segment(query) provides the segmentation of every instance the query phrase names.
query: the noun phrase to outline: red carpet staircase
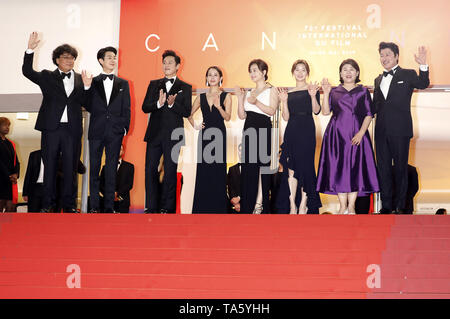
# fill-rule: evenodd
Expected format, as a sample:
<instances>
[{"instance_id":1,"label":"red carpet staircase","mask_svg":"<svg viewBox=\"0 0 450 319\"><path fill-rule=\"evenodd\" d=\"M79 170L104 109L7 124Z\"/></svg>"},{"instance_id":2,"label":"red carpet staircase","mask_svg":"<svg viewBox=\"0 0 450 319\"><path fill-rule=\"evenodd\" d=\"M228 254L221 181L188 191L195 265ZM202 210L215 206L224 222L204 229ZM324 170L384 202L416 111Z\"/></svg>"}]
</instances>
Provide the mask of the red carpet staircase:
<instances>
[{"instance_id":1,"label":"red carpet staircase","mask_svg":"<svg viewBox=\"0 0 450 319\"><path fill-rule=\"evenodd\" d=\"M184 299L285 298L450 298L450 219L446 216L358 216L226 215L63 214L17 214L0 214L0 298L180 298ZM370 276L380 279L381 288L370 288ZM378 265L380 270L377 275L368 265Z\"/></svg>"}]
</instances>

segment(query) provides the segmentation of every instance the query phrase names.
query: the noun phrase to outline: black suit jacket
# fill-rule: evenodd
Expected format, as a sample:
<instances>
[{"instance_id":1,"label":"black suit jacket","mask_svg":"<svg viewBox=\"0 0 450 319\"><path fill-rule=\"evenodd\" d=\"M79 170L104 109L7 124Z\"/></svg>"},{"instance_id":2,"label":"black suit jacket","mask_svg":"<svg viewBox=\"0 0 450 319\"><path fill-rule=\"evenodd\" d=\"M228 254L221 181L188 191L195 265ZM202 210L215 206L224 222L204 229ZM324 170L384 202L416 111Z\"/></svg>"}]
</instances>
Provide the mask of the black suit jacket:
<instances>
[{"instance_id":1,"label":"black suit jacket","mask_svg":"<svg viewBox=\"0 0 450 319\"><path fill-rule=\"evenodd\" d=\"M117 195L123 199L121 205L128 207L130 206L130 192L133 187L134 179L134 165L131 163L123 160L117 172L116 179L116 189ZM99 188L101 193L104 194L105 180L104 166L101 171L100 178L100 186Z\"/></svg>"},{"instance_id":2,"label":"black suit jacket","mask_svg":"<svg viewBox=\"0 0 450 319\"><path fill-rule=\"evenodd\" d=\"M28 196L33 193L33 191L36 186L36 182L39 176L42 156L41 154L41 150L37 150L30 153L29 156L27 168L24 181L23 186L22 196Z\"/></svg>"},{"instance_id":3,"label":"black suit jacket","mask_svg":"<svg viewBox=\"0 0 450 319\"><path fill-rule=\"evenodd\" d=\"M86 110L91 113L89 128L88 139L99 139L103 137L107 127L111 125L112 133L122 135L129 131L130 119L130 93L128 81L118 77L114 76L113 85L109 103L108 105L101 74L93 79L91 87L87 92L87 100L85 106Z\"/></svg>"},{"instance_id":4,"label":"black suit jacket","mask_svg":"<svg viewBox=\"0 0 450 319\"><path fill-rule=\"evenodd\" d=\"M41 104L36 122L35 129L41 131L50 131L54 130L58 127L62 115L67 104L68 126L73 135L77 137L82 136L82 111L81 106L85 104L85 97L84 88L80 74L74 72L74 88L70 96L66 95L62 78L58 69L53 71L45 70L38 72L32 69L34 53L28 54L25 53L22 69L23 75L40 87L43 95L43 99Z\"/></svg>"},{"instance_id":5,"label":"black suit jacket","mask_svg":"<svg viewBox=\"0 0 450 319\"><path fill-rule=\"evenodd\" d=\"M375 130L375 135L380 134L384 134L390 136L398 136L413 137L413 129L411 113L411 97L414 89L425 89L429 84L429 71L424 72L420 71L418 76L415 70L409 69L403 69L399 67L394 74L388 92L386 100L380 88L380 84L384 74L380 74L375 80L373 98L376 115L377 114Z\"/></svg>"},{"instance_id":6,"label":"black suit jacket","mask_svg":"<svg viewBox=\"0 0 450 319\"><path fill-rule=\"evenodd\" d=\"M166 92L166 88L164 78L156 80L152 80L149 85L147 91L142 107L143 113L151 113L144 140L149 143L157 143L164 139L166 141L171 139L171 134L174 129L181 128L182 136L177 136L175 142L183 140L182 146L184 143L184 128L183 117L189 117L191 113L192 103L192 86L182 81L177 77L169 92ZM174 104L170 109L166 100L165 104L161 108L157 109L157 103L159 99L159 93L161 89L169 95L177 94Z\"/></svg>"},{"instance_id":7,"label":"black suit jacket","mask_svg":"<svg viewBox=\"0 0 450 319\"><path fill-rule=\"evenodd\" d=\"M42 154L41 150L37 150L30 153L26 172L23 187L22 196L28 196L33 193L33 189L34 189L37 183L36 182L39 176L41 165ZM57 181L57 186L62 185L61 178L63 178L62 167L62 161L61 157L58 158ZM79 174L83 174L86 172L86 168L82 162L78 159L77 172ZM78 184L78 178L73 181Z\"/></svg>"}]
</instances>

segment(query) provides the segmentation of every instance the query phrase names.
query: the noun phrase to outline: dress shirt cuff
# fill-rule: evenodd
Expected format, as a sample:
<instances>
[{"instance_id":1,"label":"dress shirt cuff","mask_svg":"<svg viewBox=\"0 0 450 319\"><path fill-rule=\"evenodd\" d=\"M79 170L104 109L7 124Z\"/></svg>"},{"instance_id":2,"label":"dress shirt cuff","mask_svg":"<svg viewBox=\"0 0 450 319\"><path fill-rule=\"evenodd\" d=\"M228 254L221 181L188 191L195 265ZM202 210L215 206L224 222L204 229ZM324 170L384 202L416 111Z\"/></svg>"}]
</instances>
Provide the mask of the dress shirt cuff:
<instances>
[{"instance_id":1,"label":"dress shirt cuff","mask_svg":"<svg viewBox=\"0 0 450 319\"><path fill-rule=\"evenodd\" d=\"M128 135L127 134L127 131L124 127L124 136Z\"/></svg>"},{"instance_id":2,"label":"dress shirt cuff","mask_svg":"<svg viewBox=\"0 0 450 319\"><path fill-rule=\"evenodd\" d=\"M35 52L33 51L35 50L31 49L28 48L25 52L27 53L25 54L31 54Z\"/></svg>"},{"instance_id":3,"label":"dress shirt cuff","mask_svg":"<svg viewBox=\"0 0 450 319\"><path fill-rule=\"evenodd\" d=\"M164 105L160 105L159 99L157 102L157 108L159 109Z\"/></svg>"},{"instance_id":4,"label":"dress shirt cuff","mask_svg":"<svg viewBox=\"0 0 450 319\"><path fill-rule=\"evenodd\" d=\"M170 105L168 105L168 108L172 108L174 104L174 103Z\"/></svg>"},{"instance_id":5,"label":"dress shirt cuff","mask_svg":"<svg viewBox=\"0 0 450 319\"><path fill-rule=\"evenodd\" d=\"M426 72L427 70L428 72L428 65L427 64L425 65L420 65L419 67L420 71Z\"/></svg>"}]
</instances>

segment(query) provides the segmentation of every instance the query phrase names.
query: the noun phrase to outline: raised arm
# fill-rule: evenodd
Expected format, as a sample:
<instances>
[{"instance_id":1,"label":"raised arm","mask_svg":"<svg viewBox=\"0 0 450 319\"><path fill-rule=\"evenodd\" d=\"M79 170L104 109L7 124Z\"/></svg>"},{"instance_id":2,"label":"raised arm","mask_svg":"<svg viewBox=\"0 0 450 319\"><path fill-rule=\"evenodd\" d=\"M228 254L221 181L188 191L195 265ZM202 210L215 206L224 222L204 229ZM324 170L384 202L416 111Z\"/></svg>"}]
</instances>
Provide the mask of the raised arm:
<instances>
[{"instance_id":1,"label":"raised arm","mask_svg":"<svg viewBox=\"0 0 450 319\"><path fill-rule=\"evenodd\" d=\"M225 107L225 111L220 104L220 94L216 94L218 95L214 98L213 106L216 107L219 112L224 119L225 121L229 121L231 118L231 107L232 103L231 98L229 94L226 95L223 105Z\"/></svg>"},{"instance_id":2,"label":"raised arm","mask_svg":"<svg viewBox=\"0 0 450 319\"><path fill-rule=\"evenodd\" d=\"M239 119L243 120L246 119L246 113L244 107L244 102L246 94L245 89L241 88L238 86L236 86L234 90L235 95L237 96L238 102L238 115Z\"/></svg>"},{"instance_id":3,"label":"raised arm","mask_svg":"<svg viewBox=\"0 0 450 319\"><path fill-rule=\"evenodd\" d=\"M329 102L329 97L331 90L331 85L326 77L325 79L324 77L321 84L323 92L322 112L323 115L330 115L331 113Z\"/></svg>"},{"instance_id":4,"label":"raised arm","mask_svg":"<svg viewBox=\"0 0 450 319\"><path fill-rule=\"evenodd\" d=\"M276 87L272 87L270 93L270 100L269 105L266 105L260 101L254 96L252 95L246 99L248 102L255 105L262 111L268 115L270 116L274 115L278 107L278 91Z\"/></svg>"},{"instance_id":5,"label":"raised arm","mask_svg":"<svg viewBox=\"0 0 450 319\"><path fill-rule=\"evenodd\" d=\"M317 82L313 83L311 82L308 86L308 92L311 98L312 104L312 110L316 115L320 113L321 109L321 107L319 103L320 96L319 89L320 88L318 83Z\"/></svg>"},{"instance_id":6,"label":"raised arm","mask_svg":"<svg viewBox=\"0 0 450 319\"><path fill-rule=\"evenodd\" d=\"M174 112L183 117L184 117L188 118L191 114L192 106L192 86L190 85L185 85L183 88L182 96L183 97L178 99L176 98L178 94L178 93L173 96L173 101L171 96L168 97L168 104L171 105L170 110Z\"/></svg>"},{"instance_id":7,"label":"raised arm","mask_svg":"<svg viewBox=\"0 0 450 319\"><path fill-rule=\"evenodd\" d=\"M34 50L36 49L40 41L38 38L38 36L37 32L32 32L30 35L28 42L27 51L24 56L24 59L22 67L22 71L23 75L33 82L39 85L41 76L41 73L34 70L33 67ZM28 53L26 53L30 51L32 52Z\"/></svg>"},{"instance_id":8,"label":"raised arm","mask_svg":"<svg viewBox=\"0 0 450 319\"><path fill-rule=\"evenodd\" d=\"M144 99L142 107L142 111L145 113L149 113L158 110L158 101L163 102L159 104L161 105L165 104L166 99L166 95L161 88L158 93L158 86L156 81L151 81L148 87L145 98Z\"/></svg>"},{"instance_id":9,"label":"raised arm","mask_svg":"<svg viewBox=\"0 0 450 319\"><path fill-rule=\"evenodd\" d=\"M277 88L278 95L278 99L279 99L282 111L282 117L284 121L288 121L290 116L288 106L288 92L287 88Z\"/></svg>"},{"instance_id":10,"label":"raised arm","mask_svg":"<svg viewBox=\"0 0 450 319\"><path fill-rule=\"evenodd\" d=\"M415 73L411 82L413 87L419 89L424 89L428 87L430 83L429 78L429 69L427 63L427 51L425 47L421 45L418 49L418 54L415 54L415 60L419 65L419 75L418 77Z\"/></svg>"},{"instance_id":11,"label":"raised arm","mask_svg":"<svg viewBox=\"0 0 450 319\"><path fill-rule=\"evenodd\" d=\"M193 116L200 107L200 95L197 95L197 96L193 103L192 107L191 114L188 118L188 120L191 125L194 129L199 130L201 129L203 125L196 125L194 121Z\"/></svg>"}]
</instances>

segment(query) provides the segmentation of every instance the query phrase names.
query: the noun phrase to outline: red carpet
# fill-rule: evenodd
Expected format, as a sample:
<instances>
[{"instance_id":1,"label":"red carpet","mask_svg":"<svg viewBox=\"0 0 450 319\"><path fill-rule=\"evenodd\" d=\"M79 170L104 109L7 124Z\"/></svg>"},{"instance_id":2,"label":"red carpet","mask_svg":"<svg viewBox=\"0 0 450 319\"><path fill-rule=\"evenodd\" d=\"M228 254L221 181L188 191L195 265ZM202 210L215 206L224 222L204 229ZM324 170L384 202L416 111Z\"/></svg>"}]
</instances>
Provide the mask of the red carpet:
<instances>
[{"instance_id":1,"label":"red carpet","mask_svg":"<svg viewBox=\"0 0 450 319\"><path fill-rule=\"evenodd\" d=\"M17 214L0 214L0 298L225 298L417 298L450 298L450 219L446 216L360 216L222 215L59 214ZM372 264L380 265L381 288L369 288L367 282L372 273L367 267ZM80 270L76 279L68 265L78 265ZM80 283L80 288L68 288L75 282Z\"/></svg>"}]
</instances>

